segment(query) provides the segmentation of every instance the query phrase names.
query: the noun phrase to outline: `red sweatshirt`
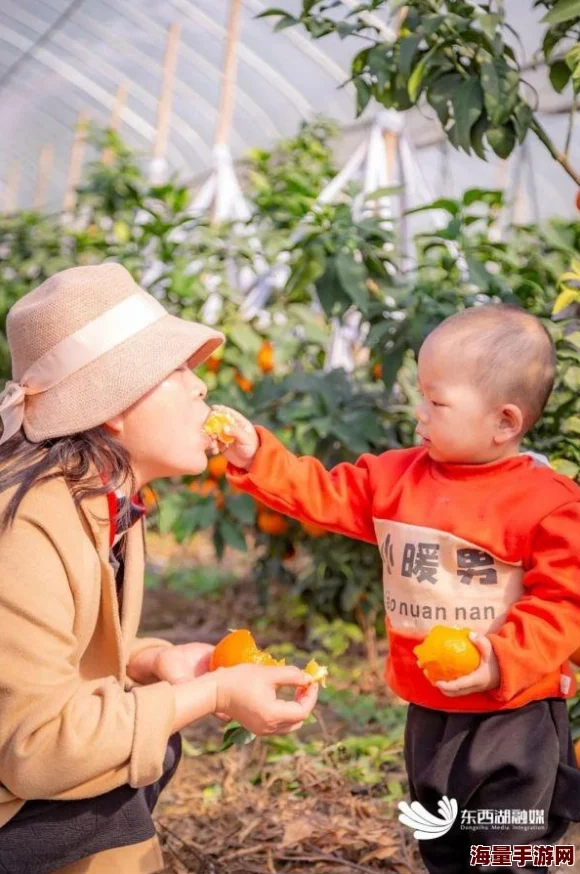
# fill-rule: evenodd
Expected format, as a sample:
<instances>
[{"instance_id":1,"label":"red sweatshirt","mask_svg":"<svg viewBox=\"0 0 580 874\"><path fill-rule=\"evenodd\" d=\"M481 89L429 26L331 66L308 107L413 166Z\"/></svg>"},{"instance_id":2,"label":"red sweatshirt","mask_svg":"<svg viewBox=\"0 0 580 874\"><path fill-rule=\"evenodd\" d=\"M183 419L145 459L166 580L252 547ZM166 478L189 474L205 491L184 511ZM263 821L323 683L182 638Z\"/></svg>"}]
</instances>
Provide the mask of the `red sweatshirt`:
<instances>
[{"instance_id":1,"label":"red sweatshirt","mask_svg":"<svg viewBox=\"0 0 580 874\"><path fill-rule=\"evenodd\" d=\"M432 460L425 449L392 450L377 456L365 454L354 464L342 463L328 471L315 458L294 456L269 431L258 427L261 445L248 473L229 464L228 477L232 483L282 513L326 527L330 531L378 544L383 562L383 580L389 648L385 675L392 690L405 700L443 711L478 712L516 708L530 701L550 697L567 698L575 692L575 680L568 659L580 643L580 487L525 454L482 465L443 464ZM418 667L412 651L434 625L464 626L489 636L500 667L501 683L495 690L450 698L430 683Z\"/></svg>"}]
</instances>

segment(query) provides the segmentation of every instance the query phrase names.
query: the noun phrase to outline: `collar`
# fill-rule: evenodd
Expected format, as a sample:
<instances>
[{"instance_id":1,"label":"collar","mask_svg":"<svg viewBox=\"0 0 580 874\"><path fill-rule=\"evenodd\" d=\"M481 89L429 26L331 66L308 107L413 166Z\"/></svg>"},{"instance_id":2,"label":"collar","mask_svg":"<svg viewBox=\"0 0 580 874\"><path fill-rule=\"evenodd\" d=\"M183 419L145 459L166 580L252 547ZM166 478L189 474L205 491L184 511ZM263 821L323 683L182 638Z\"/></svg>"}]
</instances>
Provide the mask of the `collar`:
<instances>
[{"instance_id":1,"label":"collar","mask_svg":"<svg viewBox=\"0 0 580 874\"><path fill-rule=\"evenodd\" d=\"M109 544L111 548L121 536L142 518L146 515L146 509L143 503L140 493L138 493L129 500L121 491L112 491L107 493L107 499L109 510Z\"/></svg>"}]
</instances>

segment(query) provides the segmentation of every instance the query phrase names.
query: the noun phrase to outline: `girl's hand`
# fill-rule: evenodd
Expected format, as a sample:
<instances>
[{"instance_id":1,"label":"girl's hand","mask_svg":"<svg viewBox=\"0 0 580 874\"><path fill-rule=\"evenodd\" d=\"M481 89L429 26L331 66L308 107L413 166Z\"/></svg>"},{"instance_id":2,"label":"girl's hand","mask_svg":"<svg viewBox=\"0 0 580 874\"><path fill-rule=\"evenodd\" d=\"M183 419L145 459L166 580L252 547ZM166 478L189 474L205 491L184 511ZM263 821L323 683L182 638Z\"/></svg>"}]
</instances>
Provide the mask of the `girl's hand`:
<instances>
[{"instance_id":1,"label":"girl's hand","mask_svg":"<svg viewBox=\"0 0 580 874\"><path fill-rule=\"evenodd\" d=\"M221 405L215 405L211 408L219 412L226 412L234 419L235 425L231 428L226 429L227 433L235 438L234 443L223 444L215 437L212 442L212 450L214 454L221 453L232 464L242 469L248 469L260 445L258 435L252 423L237 411L229 407Z\"/></svg>"},{"instance_id":2,"label":"girl's hand","mask_svg":"<svg viewBox=\"0 0 580 874\"><path fill-rule=\"evenodd\" d=\"M248 664L243 664L229 668L220 668L213 673L216 683L216 705L215 712L235 720L257 736L285 734L298 729L313 710L317 700L318 685L312 683L312 677L295 666L279 667ZM277 689L283 686L297 686L295 701L288 701L277 698Z\"/></svg>"},{"instance_id":3,"label":"girl's hand","mask_svg":"<svg viewBox=\"0 0 580 874\"><path fill-rule=\"evenodd\" d=\"M464 676L452 681L438 681L436 685L447 697L457 697L478 692L484 692L498 687L500 683L500 674L499 665L490 641L486 636L473 633L469 636L471 640L479 650L481 657L480 663L476 670Z\"/></svg>"}]
</instances>

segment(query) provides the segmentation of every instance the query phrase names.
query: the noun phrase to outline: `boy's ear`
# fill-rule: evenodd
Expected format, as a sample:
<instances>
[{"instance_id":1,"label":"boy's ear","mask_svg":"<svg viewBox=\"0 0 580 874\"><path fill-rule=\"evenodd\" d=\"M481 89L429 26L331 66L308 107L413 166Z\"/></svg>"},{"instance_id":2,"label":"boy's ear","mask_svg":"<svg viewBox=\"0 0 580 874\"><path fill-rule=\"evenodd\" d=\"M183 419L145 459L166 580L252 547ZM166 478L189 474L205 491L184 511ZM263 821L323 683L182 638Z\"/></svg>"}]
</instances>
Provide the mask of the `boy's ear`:
<instances>
[{"instance_id":1,"label":"boy's ear","mask_svg":"<svg viewBox=\"0 0 580 874\"><path fill-rule=\"evenodd\" d=\"M514 404L504 404L500 410L498 428L494 439L497 444L502 444L521 437L523 429L524 417L521 408Z\"/></svg>"}]
</instances>

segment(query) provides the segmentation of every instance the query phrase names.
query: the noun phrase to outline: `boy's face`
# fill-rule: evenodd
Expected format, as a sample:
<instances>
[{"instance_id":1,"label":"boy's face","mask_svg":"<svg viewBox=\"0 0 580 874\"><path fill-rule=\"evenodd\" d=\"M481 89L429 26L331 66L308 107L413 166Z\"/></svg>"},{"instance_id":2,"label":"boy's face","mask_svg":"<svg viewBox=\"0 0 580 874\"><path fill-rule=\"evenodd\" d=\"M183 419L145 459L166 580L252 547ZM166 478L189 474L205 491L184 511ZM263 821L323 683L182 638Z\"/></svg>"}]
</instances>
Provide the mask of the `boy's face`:
<instances>
[{"instance_id":1,"label":"boy's face","mask_svg":"<svg viewBox=\"0 0 580 874\"><path fill-rule=\"evenodd\" d=\"M444 334L438 338L435 334L426 340L421 349L418 361L418 376L422 400L415 413L417 421L417 433L432 458L437 461L456 463L483 463L495 460L504 454L503 440L498 440L502 427L502 405L493 405L478 386L474 377L475 365L468 355L457 354L457 343L450 344Z\"/></svg>"}]
</instances>

